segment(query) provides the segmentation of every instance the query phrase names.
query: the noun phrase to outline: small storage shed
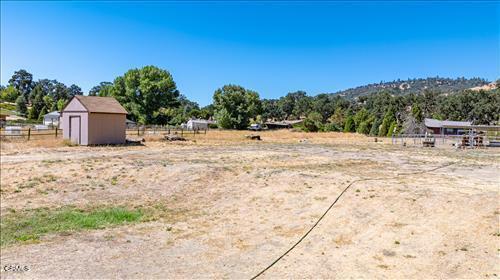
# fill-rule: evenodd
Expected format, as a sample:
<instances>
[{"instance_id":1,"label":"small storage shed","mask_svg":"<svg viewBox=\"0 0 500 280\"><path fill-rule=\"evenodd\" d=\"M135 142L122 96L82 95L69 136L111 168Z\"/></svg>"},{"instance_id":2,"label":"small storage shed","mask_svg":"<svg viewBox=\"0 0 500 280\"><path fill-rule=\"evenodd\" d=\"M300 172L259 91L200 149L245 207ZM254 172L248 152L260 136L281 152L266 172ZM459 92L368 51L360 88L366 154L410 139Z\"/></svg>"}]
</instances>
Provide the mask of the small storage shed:
<instances>
[{"instance_id":1,"label":"small storage shed","mask_svg":"<svg viewBox=\"0 0 500 280\"><path fill-rule=\"evenodd\" d=\"M125 143L126 137L126 118L127 112L115 98L109 97L86 96L76 95L66 104L61 113L61 120L63 132L63 138L68 139L77 144L84 145L113 144L120 144Z\"/></svg>"}]
</instances>

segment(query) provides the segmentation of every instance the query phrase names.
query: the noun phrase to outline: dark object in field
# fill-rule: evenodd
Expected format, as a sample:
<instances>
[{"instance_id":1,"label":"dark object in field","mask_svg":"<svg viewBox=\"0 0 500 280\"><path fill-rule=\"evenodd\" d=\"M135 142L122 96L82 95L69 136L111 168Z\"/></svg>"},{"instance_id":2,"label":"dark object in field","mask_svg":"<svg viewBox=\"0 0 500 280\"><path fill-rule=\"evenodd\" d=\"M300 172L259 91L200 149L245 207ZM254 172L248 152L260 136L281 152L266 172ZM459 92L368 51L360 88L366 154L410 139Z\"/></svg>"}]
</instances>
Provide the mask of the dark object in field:
<instances>
[{"instance_id":1,"label":"dark object in field","mask_svg":"<svg viewBox=\"0 0 500 280\"><path fill-rule=\"evenodd\" d=\"M374 140L375 144L376 143L378 142L378 138L375 137Z\"/></svg>"},{"instance_id":2,"label":"dark object in field","mask_svg":"<svg viewBox=\"0 0 500 280\"><path fill-rule=\"evenodd\" d=\"M164 140L169 141L185 141L187 140L183 137L175 134L168 134L164 136Z\"/></svg>"},{"instance_id":3,"label":"dark object in field","mask_svg":"<svg viewBox=\"0 0 500 280\"><path fill-rule=\"evenodd\" d=\"M254 140L259 140L259 141L261 140L260 135L247 135L245 136L247 139Z\"/></svg>"},{"instance_id":4,"label":"dark object in field","mask_svg":"<svg viewBox=\"0 0 500 280\"><path fill-rule=\"evenodd\" d=\"M126 140L126 144L137 145L141 145L141 143L145 142L145 139L143 138L127 138Z\"/></svg>"}]
</instances>

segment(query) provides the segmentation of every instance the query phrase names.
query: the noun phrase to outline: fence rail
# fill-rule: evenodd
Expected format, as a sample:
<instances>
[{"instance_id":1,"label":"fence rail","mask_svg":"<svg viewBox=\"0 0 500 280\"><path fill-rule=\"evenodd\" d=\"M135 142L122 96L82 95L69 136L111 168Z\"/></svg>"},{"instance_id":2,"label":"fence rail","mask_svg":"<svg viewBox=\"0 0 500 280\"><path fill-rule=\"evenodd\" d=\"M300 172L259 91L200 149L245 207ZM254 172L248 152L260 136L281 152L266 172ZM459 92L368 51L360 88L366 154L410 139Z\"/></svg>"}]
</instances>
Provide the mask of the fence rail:
<instances>
[{"instance_id":1,"label":"fence rail","mask_svg":"<svg viewBox=\"0 0 500 280\"><path fill-rule=\"evenodd\" d=\"M0 138L5 139L11 138L15 138L29 140L34 137L41 136L52 136L55 138L62 136L62 130L56 127L57 128L41 129L28 128L14 129L7 130L3 128L1 129L0 130Z\"/></svg>"},{"instance_id":2,"label":"fence rail","mask_svg":"<svg viewBox=\"0 0 500 280\"><path fill-rule=\"evenodd\" d=\"M150 135L173 134L178 134L182 136L187 136L191 135L195 136L198 134L206 134L208 129L201 129L189 130L179 127L156 126L144 126L140 127L128 128L126 130L126 136L145 136ZM7 130L4 128L0 128L0 139L21 139L29 141L34 137L43 136L51 136L57 138L62 136L62 130L58 128L41 129L29 128L13 129Z\"/></svg>"},{"instance_id":3,"label":"fence rail","mask_svg":"<svg viewBox=\"0 0 500 280\"><path fill-rule=\"evenodd\" d=\"M482 146L496 146L500 141L500 135L483 135L475 134L453 135L442 135L440 134L436 135L414 134L401 134L399 135L393 135L391 138L391 143L394 144L408 145L409 144L419 145L423 145L427 139L432 139L436 145L445 145L447 144L460 146L464 146L464 140L466 140L467 146L473 147Z\"/></svg>"},{"instance_id":4,"label":"fence rail","mask_svg":"<svg viewBox=\"0 0 500 280\"><path fill-rule=\"evenodd\" d=\"M191 130L185 129L181 127L159 126L141 126L143 127L127 128L126 131L126 135L135 136L153 135L162 134L179 134L182 136L187 135L206 134L208 129L197 129Z\"/></svg>"}]
</instances>

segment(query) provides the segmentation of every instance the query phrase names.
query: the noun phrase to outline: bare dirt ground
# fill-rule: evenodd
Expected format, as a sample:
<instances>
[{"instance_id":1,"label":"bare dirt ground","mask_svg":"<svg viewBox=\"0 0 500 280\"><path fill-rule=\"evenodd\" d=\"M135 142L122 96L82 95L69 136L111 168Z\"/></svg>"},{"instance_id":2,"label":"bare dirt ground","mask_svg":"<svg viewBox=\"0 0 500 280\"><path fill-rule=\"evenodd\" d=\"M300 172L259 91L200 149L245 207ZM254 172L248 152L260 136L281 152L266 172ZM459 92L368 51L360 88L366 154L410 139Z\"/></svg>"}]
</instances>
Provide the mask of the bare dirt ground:
<instances>
[{"instance_id":1,"label":"bare dirt ground","mask_svg":"<svg viewBox=\"0 0 500 280\"><path fill-rule=\"evenodd\" d=\"M2 143L1 166L1 213L42 207L55 208L67 205L86 207L90 205L162 205L172 211L168 218L106 229L45 236L40 242L5 246L1 251L2 267L7 264L29 265L29 271L22 273L2 272L1 278L166 278L186 279L213 278L250 279L294 244L309 229L350 182L363 178L388 178L384 180L363 181L353 185L305 240L260 278L266 279L301 278L497 278L500 273L499 261L500 243L500 149L456 150L449 148L423 148L395 146L360 136L331 133L310 134L282 131L260 133L264 141L244 141L244 132L210 132L186 143L146 142L144 146L114 147L69 147L53 144L49 147L35 143ZM451 164L429 173L409 174Z\"/></svg>"}]
</instances>

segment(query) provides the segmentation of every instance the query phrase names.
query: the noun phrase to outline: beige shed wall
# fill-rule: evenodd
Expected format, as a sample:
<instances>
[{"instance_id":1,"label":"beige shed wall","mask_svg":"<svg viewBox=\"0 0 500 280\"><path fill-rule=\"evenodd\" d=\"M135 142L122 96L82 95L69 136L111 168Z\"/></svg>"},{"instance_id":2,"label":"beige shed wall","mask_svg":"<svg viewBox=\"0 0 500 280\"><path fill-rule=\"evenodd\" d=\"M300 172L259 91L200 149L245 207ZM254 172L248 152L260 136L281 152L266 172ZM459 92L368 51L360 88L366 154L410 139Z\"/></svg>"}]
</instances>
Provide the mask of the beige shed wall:
<instances>
[{"instance_id":1,"label":"beige shed wall","mask_svg":"<svg viewBox=\"0 0 500 280\"><path fill-rule=\"evenodd\" d=\"M90 113L89 117L88 126L88 144L120 144L125 143L126 137L126 114L117 114L95 113Z\"/></svg>"}]
</instances>

